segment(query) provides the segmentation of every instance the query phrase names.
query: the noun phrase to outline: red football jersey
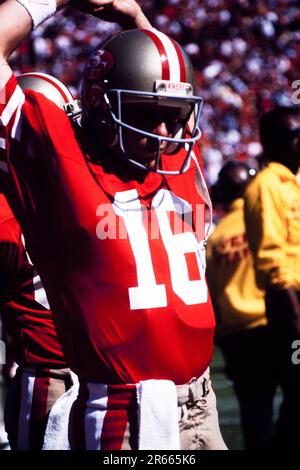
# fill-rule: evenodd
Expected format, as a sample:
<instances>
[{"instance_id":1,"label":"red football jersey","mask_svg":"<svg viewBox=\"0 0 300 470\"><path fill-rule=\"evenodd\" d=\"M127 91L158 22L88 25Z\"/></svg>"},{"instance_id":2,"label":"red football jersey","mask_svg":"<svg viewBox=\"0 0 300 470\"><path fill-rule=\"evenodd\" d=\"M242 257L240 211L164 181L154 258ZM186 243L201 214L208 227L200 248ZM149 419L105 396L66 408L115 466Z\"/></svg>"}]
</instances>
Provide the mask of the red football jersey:
<instances>
[{"instance_id":1,"label":"red football jersey","mask_svg":"<svg viewBox=\"0 0 300 470\"><path fill-rule=\"evenodd\" d=\"M0 310L7 332L12 339L13 357L18 364L24 366L33 366L37 365L52 368L67 367L57 339L51 313L44 290L39 277L36 273L25 250L21 230L8 205L5 198L1 193L0 198Z\"/></svg>"},{"instance_id":2,"label":"red football jersey","mask_svg":"<svg viewBox=\"0 0 300 470\"><path fill-rule=\"evenodd\" d=\"M6 128L8 165L13 182L10 194L10 202L26 236L30 255L40 274L50 302L71 368L84 380L111 383L133 383L151 378L172 380L179 384L202 374L211 361L215 321L205 280L203 256L195 230L204 238L204 205L195 188L195 168L192 164L188 172L179 176L166 176L150 173L142 178L132 176L135 172L127 163L107 153L101 157L101 164L94 163L83 134L77 138L66 114L38 93L27 91L25 96L12 76L6 87L6 105L2 104L2 122ZM183 159L186 151L181 151L176 158Z\"/></svg>"}]
</instances>

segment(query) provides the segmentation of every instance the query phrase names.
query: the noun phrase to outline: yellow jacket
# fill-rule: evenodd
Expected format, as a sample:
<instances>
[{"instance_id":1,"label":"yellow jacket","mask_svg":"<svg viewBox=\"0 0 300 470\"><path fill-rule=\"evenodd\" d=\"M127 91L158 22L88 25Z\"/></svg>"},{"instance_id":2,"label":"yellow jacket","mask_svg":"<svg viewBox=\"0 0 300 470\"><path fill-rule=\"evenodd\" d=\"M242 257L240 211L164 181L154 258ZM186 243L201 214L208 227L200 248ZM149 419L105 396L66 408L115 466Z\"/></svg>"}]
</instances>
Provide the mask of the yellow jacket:
<instances>
[{"instance_id":1,"label":"yellow jacket","mask_svg":"<svg viewBox=\"0 0 300 470\"><path fill-rule=\"evenodd\" d=\"M207 242L207 278L212 298L216 307L217 329L219 336L266 324L264 297L264 292L256 286L253 262L245 235L244 214L244 203L242 198L235 200L230 206L229 211L221 220Z\"/></svg>"},{"instance_id":2,"label":"yellow jacket","mask_svg":"<svg viewBox=\"0 0 300 470\"><path fill-rule=\"evenodd\" d=\"M251 250L254 256L257 273L257 281L261 288L271 284L283 287L293 287L300 291L300 185L295 175L282 164L272 162L253 180L246 190L245 201L245 216L247 236Z\"/></svg>"}]
</instances>

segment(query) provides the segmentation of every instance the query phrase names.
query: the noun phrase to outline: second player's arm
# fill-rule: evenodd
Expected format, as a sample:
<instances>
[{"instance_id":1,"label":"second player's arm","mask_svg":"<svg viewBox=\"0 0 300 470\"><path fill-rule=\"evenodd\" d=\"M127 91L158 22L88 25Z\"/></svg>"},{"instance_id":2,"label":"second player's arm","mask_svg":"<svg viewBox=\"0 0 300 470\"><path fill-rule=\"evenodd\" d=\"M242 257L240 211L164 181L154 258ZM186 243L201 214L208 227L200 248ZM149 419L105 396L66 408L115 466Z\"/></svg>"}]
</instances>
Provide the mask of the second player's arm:
<instances>
[{"instance_id":1,"label":"second player's arm","mask_svg":"<svg viewBox=\"0 0 300 470\"><path fill-rule=\"evenodd\" d=\"M2 90L12 72L7 62L8 59L11 54L30 33L33 27L31 17L23 5L15 0L8 0L0 5L0 39L1 37L0 46L0 89ZM68 4L71 0L57 0L57 7L58 9Z\"/></svg>"},{"instance_id":2,"label":"second player's arm","mask_svg":"<svg viewBox=\"0 0 300 470\"><path fill-rule=\"evenodd\" d=\"M12 72L7 61L10 55L30 33L33 27L32 18L24 6L15 0L8 0L0 5L0 91L3 88ZM123 28L150 28L151 25L143 13L138 3L134 0L82 0L78 1L66 0L56 0L56 4L58 10L69 4L77 8L106 21L119 23ZM4 101L5 97L0 97L0 103ZM33 4L35 0L31 0L28 5Z\"/></svg>"}]
</instances>

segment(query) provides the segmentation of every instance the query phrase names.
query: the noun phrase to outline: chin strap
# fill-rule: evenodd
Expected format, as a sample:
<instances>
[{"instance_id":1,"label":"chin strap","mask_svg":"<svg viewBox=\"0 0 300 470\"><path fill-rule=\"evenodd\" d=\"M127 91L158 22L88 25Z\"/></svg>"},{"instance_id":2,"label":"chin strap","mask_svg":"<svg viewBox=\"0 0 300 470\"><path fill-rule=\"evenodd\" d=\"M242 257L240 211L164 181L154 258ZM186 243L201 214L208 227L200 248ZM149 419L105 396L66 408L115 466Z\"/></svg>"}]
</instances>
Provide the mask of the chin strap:
<instances>
[{"instance_id":1,"label":"chin strap","mask_svg":"<svg viewBox=\"0 0 300 470\"><path fill-rule=\"evenodd\" d=\"M206 183L197 158L193 151L191 153L191 157L194 161L196 166L195 181L196 190L207 206L208 206L209 210L209 224L206 230L205 231L205 239L203 243L205 244L208 238L211 226L212 226L212 203Z\"/></svg>"}]
</instances>

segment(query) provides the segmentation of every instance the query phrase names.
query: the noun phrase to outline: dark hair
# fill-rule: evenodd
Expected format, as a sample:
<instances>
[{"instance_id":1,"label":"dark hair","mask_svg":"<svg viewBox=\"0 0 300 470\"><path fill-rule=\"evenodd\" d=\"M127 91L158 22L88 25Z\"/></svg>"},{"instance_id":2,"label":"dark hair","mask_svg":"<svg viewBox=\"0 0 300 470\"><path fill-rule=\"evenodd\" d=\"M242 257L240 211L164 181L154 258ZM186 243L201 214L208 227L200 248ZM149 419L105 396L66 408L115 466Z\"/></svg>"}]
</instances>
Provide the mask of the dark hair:
<instances>
[{"instance_id":1,"label":"dark hair","mask_svg":"<svg viewBox=\"0 0 300 470\"><path fill-rule=\"evenodd\" d=\"M259 131L261 143L263 147L265 155L273 160L284 151L284 146L286 142L286 136L285 129L283 125L283 118L290 116L295 116L300 115L300 109L296 107L291 106L289 107L281 106L271 110L267 112L261 117L259 125Z\"/></svg>"},{"instance_id":2,"label":"dark hair","mask_svg":"<svg viewBox=\"0 0 300 470\"><path fill-rule=\"evenodd\" d=\"M224 164L224 165L219 173L217 181L212 190L212 194L213 202L217 204L218 203L230 204L234 200L240 197L243 197L244 192L248 184L255 174L256 172L254 169L251 173L251 168L245 163L235 160L231 160Z\"/></svg>"}]
</instances>

